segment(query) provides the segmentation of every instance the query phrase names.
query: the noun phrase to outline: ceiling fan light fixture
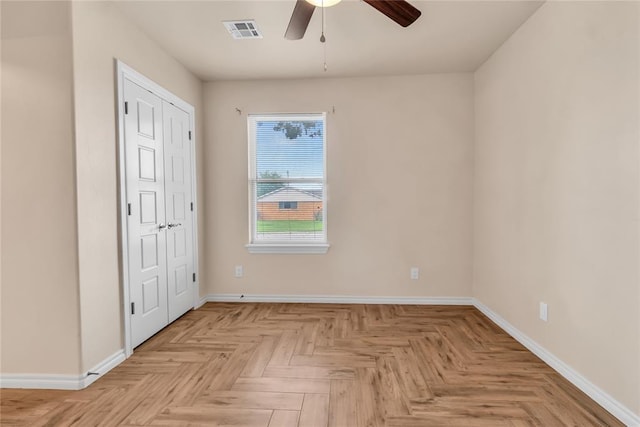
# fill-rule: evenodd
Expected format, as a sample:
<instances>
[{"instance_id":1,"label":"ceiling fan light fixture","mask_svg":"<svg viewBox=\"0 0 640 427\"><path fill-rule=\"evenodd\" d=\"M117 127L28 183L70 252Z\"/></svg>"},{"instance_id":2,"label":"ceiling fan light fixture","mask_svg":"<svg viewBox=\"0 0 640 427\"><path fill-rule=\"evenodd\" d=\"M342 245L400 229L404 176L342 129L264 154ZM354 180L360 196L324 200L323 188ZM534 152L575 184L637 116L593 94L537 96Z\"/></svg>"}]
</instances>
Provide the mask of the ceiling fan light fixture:
<instances>
[{"instance_id":1,"label":"ceiling fan light fixture","mask_svg":"<svg viewBox=\"0 0 640 427\"><path fill-rule=\"evenodd\" d=\"M341 0L305 0L309 3L317 7L330 7L340 3Z\"/></svg>"}]
</instances>

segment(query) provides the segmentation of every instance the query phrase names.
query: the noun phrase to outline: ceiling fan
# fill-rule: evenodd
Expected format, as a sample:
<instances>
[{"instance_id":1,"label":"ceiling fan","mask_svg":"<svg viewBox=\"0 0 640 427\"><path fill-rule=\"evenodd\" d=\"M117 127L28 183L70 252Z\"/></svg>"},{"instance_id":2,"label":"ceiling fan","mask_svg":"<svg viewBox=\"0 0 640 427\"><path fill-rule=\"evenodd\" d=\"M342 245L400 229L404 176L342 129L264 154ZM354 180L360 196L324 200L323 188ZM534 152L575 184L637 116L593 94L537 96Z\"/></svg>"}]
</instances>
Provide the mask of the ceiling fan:
<instances>
[{"instance_id":1,"label":"ceiling fan","mask_svg":"<svg viewBox=\"0 0 640 427\"><path fill-rule=\"evenodd\" d=\"M288 26L285 34L285 38L291 40L297 40L302 39L305 33L316 7L328 7L337 4L341 0L297 0ZM417 20L421 14L419 10L404 0L362 0L403 27L407 27Z\"/></svg>"}]
</instances>

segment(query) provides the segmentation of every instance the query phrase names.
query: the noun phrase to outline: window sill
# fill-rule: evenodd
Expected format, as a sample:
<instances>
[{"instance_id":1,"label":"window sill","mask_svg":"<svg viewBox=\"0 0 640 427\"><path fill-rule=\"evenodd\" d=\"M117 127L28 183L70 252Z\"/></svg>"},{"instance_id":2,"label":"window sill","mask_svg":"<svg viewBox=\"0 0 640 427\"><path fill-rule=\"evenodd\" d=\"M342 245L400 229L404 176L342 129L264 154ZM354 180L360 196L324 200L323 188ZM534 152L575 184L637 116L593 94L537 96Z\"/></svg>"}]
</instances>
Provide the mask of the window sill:
<instances>
[{"instance_id":1,"label":"window sill","mask_svg":"<svg viewBox=\"0 0 640 427\"><path fill-rule=\"evenodd\" d=\"M250 244L247 244L246 247L250 253L255 254L326 254L330 245L327 243L301 243L297 244L285 243L254 243Z\"/></svg>"}]
</instances>

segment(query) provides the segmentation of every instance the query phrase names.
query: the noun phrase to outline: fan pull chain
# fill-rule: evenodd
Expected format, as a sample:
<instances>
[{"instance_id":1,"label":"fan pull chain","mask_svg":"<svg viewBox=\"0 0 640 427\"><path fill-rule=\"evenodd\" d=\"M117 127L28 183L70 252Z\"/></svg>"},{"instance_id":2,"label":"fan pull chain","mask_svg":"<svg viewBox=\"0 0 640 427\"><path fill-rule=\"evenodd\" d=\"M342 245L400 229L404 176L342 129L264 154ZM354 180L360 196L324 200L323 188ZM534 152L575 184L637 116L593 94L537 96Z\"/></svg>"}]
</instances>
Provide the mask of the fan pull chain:
<instances>
[{"instance_id":1,"label":"fan pull chain","mask_svg":"<svg viewBox=\"0 0 640 427\"><path fill-rule=\"evenodd\" d=\"M324 72L326 72L328 67L327 68L326 55L326 38L324 33L325 27L325 15L324 0L321 0L322 23L320 42L323 43L323 50L324 68Z\"/></svg>"},{"instance_id":2,"label":"fan pull chain","mask_svg":"<svg viewBox=\"0 0 640 427\"><path fill-rule=\"evenodd\" d=\"M321 43L325 43L326 39L324 33L325 27L324 18L325 20L325 15L324 0L321 0L321 13L322 11L321 17L322 21L321 22L321 34L320 41Z\"/></svg>"}]
</instances>

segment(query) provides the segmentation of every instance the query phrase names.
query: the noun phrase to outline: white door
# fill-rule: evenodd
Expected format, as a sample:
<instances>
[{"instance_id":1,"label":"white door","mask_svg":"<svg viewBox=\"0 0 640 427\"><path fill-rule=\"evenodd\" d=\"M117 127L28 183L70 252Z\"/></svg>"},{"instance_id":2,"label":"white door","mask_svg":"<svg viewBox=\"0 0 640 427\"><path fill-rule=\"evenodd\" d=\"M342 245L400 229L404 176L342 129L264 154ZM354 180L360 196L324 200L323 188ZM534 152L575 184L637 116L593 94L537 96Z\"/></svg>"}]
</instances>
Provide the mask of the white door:
<instances>
[{"instance_id":1,"label":"white door","mask_svg":"<svg viewBox=\"0 0 640 427\"><path fill-rule=\"evenodd\" d=\"M131 309L131 333L132 347L137 346L168 324L166 233L164 174L163 120L162 101L159 97L126 79L124 83L125 113L124 127L127 207L128 263Z\"/></svg>"},{"instance_id":2,"label":"white door","mask_svg":"<svg viewBox=\"0 0 640 427\"><path fill-rule=\"evenodd\" d=\"M168 299L169 321L171 322L193 307L194 299L194 288L193 227L191 211L192 207L191 198L191 176L190 117L186 112L163 100L164 147L165 191L167 231L167 261Z\"/></svg>"}]
</instances>

